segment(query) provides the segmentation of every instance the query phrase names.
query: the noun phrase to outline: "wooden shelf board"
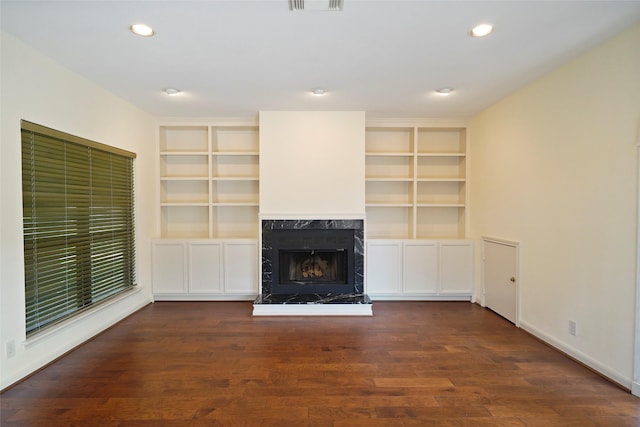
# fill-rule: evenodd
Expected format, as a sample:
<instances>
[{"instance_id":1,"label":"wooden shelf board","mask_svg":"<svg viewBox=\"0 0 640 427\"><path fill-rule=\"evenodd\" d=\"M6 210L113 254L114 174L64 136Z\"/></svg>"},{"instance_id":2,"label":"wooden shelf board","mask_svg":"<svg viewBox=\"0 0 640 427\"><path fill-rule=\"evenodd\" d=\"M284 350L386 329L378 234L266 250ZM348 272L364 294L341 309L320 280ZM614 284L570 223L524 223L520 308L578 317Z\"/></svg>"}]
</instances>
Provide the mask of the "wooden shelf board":
<instances>
[{"instance_id":1,"label":"wooden shelf board","mask_svg":"<svg viewBox=\"0 0 640 427\"><path fill-rule=\"evenodd\" d=\"M416 154L419 157L466 157L466 153L458 152L420 152Z\"/></svg>"},{"instance_id":2,"label":"wooden shelf board","mask_svg":"<svg viewBox=\"0 0 640 427\"><path fill-rule=\"evenodd\" d=\"M236 177L222 177L216 176L218 177L211 177L212 181L258 181L260 177L253 177L249 176L241 177L242 176Z\"/></svg>"},{"instance_id":3,"label":"wooden shelf board","mask_svg":"<svg viewBox=\"0 0 640 427\"><path fill-rule=\"evenodd\" d=\"M160 178L161 181L208 181L210 177L206 176L165 176Z\"/></svg>"},{"instance_id":4,"label":"wooden shelf board","mask_svg":"<svg viewBox=\"0 0 640 427\"><path fill-rule=\"evenodd\" d=\"M408 235L396 235L390 236L380 235L373 233L375 234L368 234L367 233L366 238L370 240L386 240L390 241L407 240L414 240L412 236Z\"/></svg>"},{"instance_id":5,"label":"wooden shelf board","mask_svg":"<svg viewBox=\"0 0 640 427\"><path fill-rule=\"evenodd\" d=\"M416 206L420 208L422 207L437 208L464 208L466 204L462 203L417 203Z\"/></svg>"},{"instance_id":6,"label":"wooden shelf board","mask_svg":"<svg viewBox=\"0 0 640 427\"><path fill-rule=\"evenodd\" d=\"M159 153L162 156L205 156L209 155L207 151L163 151Z\"/></svg>"},{"instance_id":7,"label":"wooden shelf board","mask_svg":"<svg viewBox=\"0 0 640 427\"><path fill-rule=\"evenodd\" d=\"M380 157L409 157L413 156L413 153L409 152L367 152L366 151L365 156L371 157L375 156Z\"/></svg>"},{"instance_id":8,"label":"wooden shelf board","mask_svg":"<svg viewBox=\"0 0 640 427\"><path fill-rule=\"evenodd\" d=\"M414 178L406 177L401 177L397 178L393 177L367 177L366 176L365 181L370 182L412 182Z\"/></svg>"},{"instance_id":9,"label":"wooden shelf board","mask_svg":"<svg viewBox=\"0 0 640 427\"><path fill-rule=\"evenodd\" d=\"M163 202L159 204L162 207L208 207L210 203L206 202Z\"/></svg>"},{"instance_id":10,"label":"wooden shelf board","mask_svg":"<svg viewBox=\"0 0 640 427\"><path fill-rule=\"evenodd\" d=\"M255 151L215 151L211 153L214 156L259 156L259 152Z\"/></svg>"},{"instance_id":11,"label":"wooden shelf board","mask_svg":"<svg viewBox=\"0 0 640 427\"><path fill-rule=\"evenodd\" d=\"M464 182L467 180L464 178L448 177L450 178L416 178L417 183L418 182Z\"/></svg>"},{"instance_id":12,"label":"wooden shelf board","mask_svg":"<svg viewBox=\"0 0 640 427\"><path fill-rule=\"evenodd\" d=\"M217 207L258 207L260 203L256 202L215 202L210 205Z\"/></svg>"}]
</instances>

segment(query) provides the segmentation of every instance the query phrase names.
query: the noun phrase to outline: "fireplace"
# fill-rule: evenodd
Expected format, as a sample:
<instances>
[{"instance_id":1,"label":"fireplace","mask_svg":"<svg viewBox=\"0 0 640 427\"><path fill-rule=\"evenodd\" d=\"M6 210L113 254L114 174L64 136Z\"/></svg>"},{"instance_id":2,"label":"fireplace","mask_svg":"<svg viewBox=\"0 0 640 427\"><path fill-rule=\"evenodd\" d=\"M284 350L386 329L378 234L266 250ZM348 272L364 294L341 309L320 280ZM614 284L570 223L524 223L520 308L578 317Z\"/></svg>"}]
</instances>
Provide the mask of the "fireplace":
<instances>
[{"instance_id":1,"label":"fireplace","mask_svg":"<svg viewBox=\"0 0 640 427\"><path fill-rule=\"evenodd\" d=\"M353 302L354 298L362 298L364 285L364 249L363 245L364 229L362 220L262 220L262 288L261 301L278 303L287 302L300 302L336 301Z\"/></svg>"},{"instance_id":2,"label":"fireplace","mask_svg":"<svg viewBox=\"0 0 640 427\"><path fill-rule=\"evenodd\" d=\"M364 293L364 220L366 216L365 203L365 113L361 111L260 111L260 168L259 215L261 235L261 290L254 303L254 315L372 315L372 303ZM309 153L315 153L312 162L309 158Z\"/></svg>"}]
</instances>

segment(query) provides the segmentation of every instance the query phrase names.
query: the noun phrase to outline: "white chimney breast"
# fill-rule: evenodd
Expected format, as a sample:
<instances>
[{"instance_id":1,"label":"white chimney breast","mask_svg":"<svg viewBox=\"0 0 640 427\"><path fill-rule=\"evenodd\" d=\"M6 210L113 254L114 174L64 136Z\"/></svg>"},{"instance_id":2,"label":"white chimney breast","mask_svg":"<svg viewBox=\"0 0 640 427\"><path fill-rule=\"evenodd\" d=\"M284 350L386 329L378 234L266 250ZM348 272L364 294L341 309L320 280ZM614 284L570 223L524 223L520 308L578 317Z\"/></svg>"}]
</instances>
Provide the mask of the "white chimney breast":
<instances>
[{"instance_id":1,"label":"white chimney breast","mask_svg":"<svg viewBox=\"0 0 640 427\"><path fill-rule=\"evenodd\" d=\"M260 111L260 217L314 218L365 217L365 113L361 111Z\"/></svg>"}]
</instances>

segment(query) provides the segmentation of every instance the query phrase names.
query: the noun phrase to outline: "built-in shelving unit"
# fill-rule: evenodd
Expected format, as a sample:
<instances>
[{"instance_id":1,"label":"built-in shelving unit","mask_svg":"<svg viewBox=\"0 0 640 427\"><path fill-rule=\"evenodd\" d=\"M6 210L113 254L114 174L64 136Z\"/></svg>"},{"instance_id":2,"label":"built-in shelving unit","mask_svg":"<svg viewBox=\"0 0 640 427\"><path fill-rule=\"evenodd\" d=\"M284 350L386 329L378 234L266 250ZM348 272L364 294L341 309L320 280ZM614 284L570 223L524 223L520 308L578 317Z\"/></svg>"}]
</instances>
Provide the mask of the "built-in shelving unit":
<instances>
[{"instance_id":1,"label":"built-in shelving unit","mask_svg":"<svg viewBox=\"0 0 640 427\"><path fill-rule=\"evenodd\" d=\"M465 240L468 227L468 182L469 153L468 134L465 122L430 123L417 120L395 121L367 121L365 139L365 198L367 253L367 292L378 299L467 299L471 297L473 262L473 241ZM152 242L152 268L154 295L160 299L248 299L258 294L260 173L259 132L258 123L235 120L220 122L213 119L206 122L166 122L160 124L158 138L158 238Z\"/></svg>"},{"instance_id":2,"label":"built-in shelving unit","mask_svg":"<svg viewBox=\"0 0 640 427\"><path fill-rule=\"evenodd\" d=\"M258 238L259 160L258 126L254 123L228 124L161 124L159 130L159 158L160 206L159 235L163 238Z\"/></svg>"},{"instance_id":3,"label":"built-in shelving unit","mask_svg":"<svg viewBox=\"0 0 640 427\"><path fill-rule=\"evenodd\" d=\"M381 125L368 125L366 132L366 187L367 237L378 239L407 239L464 238L466 233L467 167L467 131L464 125L427 126Z\"/></svg>"}]
</instances>

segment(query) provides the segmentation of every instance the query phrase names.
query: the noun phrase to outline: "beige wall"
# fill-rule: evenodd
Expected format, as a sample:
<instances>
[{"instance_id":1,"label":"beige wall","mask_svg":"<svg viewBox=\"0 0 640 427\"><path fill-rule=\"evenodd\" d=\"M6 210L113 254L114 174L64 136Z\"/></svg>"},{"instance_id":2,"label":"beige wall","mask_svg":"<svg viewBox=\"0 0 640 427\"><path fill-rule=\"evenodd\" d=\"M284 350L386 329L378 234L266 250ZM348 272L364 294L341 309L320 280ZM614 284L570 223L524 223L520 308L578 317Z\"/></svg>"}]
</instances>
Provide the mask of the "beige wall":
<instances>
[{"instance_id":1,"label":"beige wall","mask_svg":"<svg viewBox=\"0 0 640 427\"><path fill-rule=\"evenodd\" d=\"M154 218L155 163L154 149L156 125L152 117L55 63L23 43L5 33L1 33L1 66L0 201L0 349L0 390L64 353L88 338L150 301L149 241L153 232L153 221L136 221L137 271L139 291L108 306L87 314L82 322L72 322L25 343L24 289L21 181L20 120L23 119L66 132L138 153L135 163L136 218ZM6 342L15 342L16 356L8 359L4 351Z\"/></svg>"},{"instance_id":2,"label":"beige wall","mask_svg":"<svg viewBox=\"0 0 640 427\"><path fill-rule=\"evenodd\" d=\"M520 263L520 316L521 326L575 356L630 388L633 376L636 263L636 229L638 186L637 144L640 130L640 26L636 26L538 80L474 117L471 124L472 155L471 164L471 235L475 238L485 235L521 242ZM568 334L569 319L577 322L577 337ZM476 292L482 292L478 282Z\"/></svg>"},{"instance_id":3,"label":"beige wall","mask_svg":"<svg viewBox=\"0 0 640 427\"><path fill-rule=\"evenodd\" d=\"M260 111L260 213L262 217L269 218L285 217L293 219L304 218L324 219L346 217L364 217L365 207L365 155L365 113L357 111Z\"/></svg>"}]
</instances>

